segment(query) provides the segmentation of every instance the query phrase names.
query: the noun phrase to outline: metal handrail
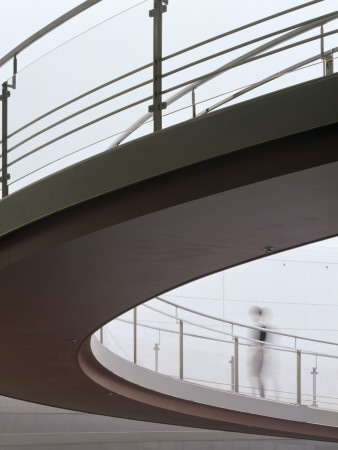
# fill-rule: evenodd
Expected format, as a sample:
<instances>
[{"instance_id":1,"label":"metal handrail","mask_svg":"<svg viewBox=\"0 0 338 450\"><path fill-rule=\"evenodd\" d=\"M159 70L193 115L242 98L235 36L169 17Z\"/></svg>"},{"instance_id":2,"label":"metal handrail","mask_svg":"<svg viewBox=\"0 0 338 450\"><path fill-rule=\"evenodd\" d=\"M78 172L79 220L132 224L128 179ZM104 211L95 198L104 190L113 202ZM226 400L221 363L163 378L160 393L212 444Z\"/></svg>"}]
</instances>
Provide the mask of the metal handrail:
<instances>
[{"instance_id":1,"label":"metal handrail","mask_svg":"<svg viewBox=\"0 0 338 450\"><path fill-rule=\"evenodd\" d=\"M301 9L308 7L326 0L314 0L308 2L271 15L245 25L236 28L218 35L195 44L173 53L163 58L163 61L167 60L182 54L189 51L193 50L203 45L205 45L215 41L216 40L226 37L244 30L260 24L273 19L277 18L295 11Z\"/></svg>"},{"instance_id":2,"label":"metal handrail","mask_svg":"<svg viewBox=\"0 0 338 450\"><path fill-rule=\"evenodd\" d=\"M162 311L149 305L143 304L143 306L165 316L169 317L178 321L181 321L187 324L216 333L241 339L258 344L263 345L267 347L284 351L289 351L295 353L300 350L304 354L315 356L319 356L331 358L338 359L338 355L326 354L327 353L315 352L311 351L288 346L276 345L266 341L262 341L244 336L232 333L228 333L224 331L220 330L216 330L207 326L196 323L188 320ZM253 327L243 325L244 328L250 328L267 332L273 333L273 331L267 328ZM283 333L275 333L277 334L284 335ZM334 345L338 345L336 342ZM311 339L306 339L311 341Z\"/></svg>"},{"instance_id":3,"label":"metal handrail","mask_svg":"<svg viewBox=\"0 0 338 450\"><path fill-rule=\"evenodd\" d=\"M29 136L16 144L10 148L6 151L9 153L25 143L36 137L53 128L79 115L92 109L105 103L121 96L132 91L145 86L152 83L152 78L146 81L133 86L132 87L119 92L111 96L105 98L93 104L79 110L48 126Z\"/></svg>"},{"instance_id":4,"label":"metal handrail","mask_svg":"<svg viewBox=\"0 0 338 450\"><path fill-rule=\"evenodd\" d=\"M292 28L292 31L249 52L213 72L165 90L163 93L169 92L178 88L194 82L194 88L190 86L168 100L166 104L170 104L177 100L187 93L225 71L242 64L250 62L255 59L262 58L295 46L338 32L338 30L310 38L287 46L269 53L259 54L270 48L307 31L321 24L321 25L338 17L338 12L334 12L302 23L301 27L294 29L298 24L286 29ZM8 153L14 150L23 144L64 122L108 101L118 97L126 93L151 83L151 79L146 81L93 104L74 113L31 135L8 149ZM110 116L143 102L139 101L100 117L59 136L35 148L29 152L13 160L8 166L9 167L25 158L55 142ZM30 122L31 124L55 111L79 98L83 98L88 93L85 93L80 96L46 113ZM117 145L137 128L133 126L120 137L113 147ZM253 84L247 91L251 90L274 79L274 75L270 78L266 79L261 82ZM149 67L149 64L119 77L115 80L121 79L144 68ZM138 122L138 126L144 123L146 119L151 117L153 113L149 113ZM26 124L11 134L11 136L30 125ZM249 41L241 45L249 45L253 41ZM208 112L216 107L214 106L204 111ZM110 85L113 81L106 83L100 86ZM151 97L146 97L143 101L148 101ZM223 102L232 100L232 97ZM300 63L296 67L304 65ZM100 88L98 86L94 91ZM276 33L283 32L281 30ZM308 60L303 62L306 64ZM261 37L266 39L266 36ZM259 55L255 57L252 55Z\"/></svg>"},{"instance_id":5,"label":"metal handrail","mask_svg":"<svg viewBox=\"0 0 338 450\"><path fill-rule=\"evenodd\" d=\"M9 61L31 45L38 40L68 21L89 8L102 1L103 0L87 0L82 3L50 23L46 26L42 28L38 31L22 42L0 59L0 68Z\"/></svg>"},{"instance_id":6,"label":"metal handrail","mask_svg":"<svg viewBox=\"0 0 338 450\"><path fill-rule=\"evenodd\" d=\"M144 65L91 89L76 97L50 110L15 130L7 136L8 138L12 137L28 127L63 108L83 98L108 86L146 69L152 67L152 63ZM163 78L190 67L192 66L233 51L274 36L294 29L298 27L310 24L317 20L317 18L301 22L296 24L259 37L248 41L194 62L180 67L162 75ZM100 104L143 86L152 82L152 79L140 84L107 98L84 109L79 111L68 117L62 120L65 121ZM12 147L8 151L14 150L15 148L49 129L61 123L60 121L44 129ZM330 17L334 13L329 13L321 17ZM227 35L239 30L237 29L224 34ZM162 59L163 61L171 57L171 55ZM250 26L240 27L243 29ZM220 37L217 37L212 39L214 40ZM195 44L198 46L201 44Z\"/></svg>"},{"instance_id":7,"label":"metal handrail","mask_svg":"<svg viewBox=\"0 0 338 450\"><path fill-rule=\"evenodd\" d=\"M296 397L296 404L301 405L305 405L312 400L311 406L318 407L318 400L323 405L337 405L334 401L338 398L318 395L316 390L317 357L338 359L338 355L331 354L278 345L268 342L241 336L233 332L229 333L223 330L218 330L202 324L189 320L178 315L178 309L186 310L200 316L208 318L213 318L215 317L188 308L182 307L175 303L156 297L160 301L168 304L176 308L176 314L171 314L149 305L145 304L139 305L174 320L179 326L179 331L154 325L145 324L140 321L136 322L136 314L134 314L134 320L127 320L120 317L113 320L119 322L126 323L133 326L134 330L134 353L136 348L136 326L142 327L148 329L158 332L158 340L156 340L154 345L155 357L155 371L158 372L158 351L161 345L161 332L174 334L179 336L179 376L171 374L166 375L197 384L198 385L207 383L208 387L215 384L225 386L232 391L244 395L255 396L254 392L250 393L244 390L251 389L255 389L254 386L247 386L238 382L238 350L239 346L250 347L259 345L263 345L270 351L280 351L297 355L297 385L296 392L285 391L278 389L264 389L267 393L267 400L273 392L277 398L272 400L280 402L294 403L294 397L286 397L285 394L291 394ZM183 367L184 363L183 350L183 336L195 338L225 344L234 344L234 355L229 362L232 364L231 374L231 383L217 382L215 380L199 379L188 377L183 377ZM316 361L311 374L313 374L313 393L302 392L301 370L301 355L307 355L315 358ZM223 336L223 338L217 338L200 334L195 334L184 331L184 324L185 324ZM241 324L242 327L274 332L275 331L267 328L249 326ZM236 323L217 318L215 319L233 325ZM137 362L134 355L134 363L143 366L142 362ZM291 337L296 337L293 335L287 335L284 333L276 333ZM224 339L227 336L231 336L231 340ZM221 389L214 386L211 386L212 389ZM311 339L305 338L306 340L317 341ZM112 336L111 332L108 327L109 334ZM243 340L246 342L240 342L239 339ZM103 344L103 334L101 343ZM302 340L304 338L296 336ZM329 410L327 406L323 408ZM323 344L327 341L321 341Z\"/></svg>"},{"instance_id":8,"label":"metal handrail","mask_svg":"<svg viewBox=\"0 0 338 450\"><path fill-rule=\"evenodd\" d=\"M7 164L7 168L22 160L28 156L35 153L51 144L56 142L70 135L87 127L105 119L126 110L152 99L153 97L149 96L125 106L97 118L88 122L55 138L39 146L19 157Z\"/></svg>"},{"instance_id":9,"label":"metal handrail","mask_svg":"<svg viewBox=\"0 0 338 450\"><path fill-rule=\"evenodd\" d=\"M262 36L253 40L248 41L207 57L182 66L169 72L162 74L163 78L171 75L179 71L184 70L192 66L252 44L259 41L275 36L289 30L294 30L298 28L296 35L303 33L314 27L318 26L318 20L321 24L338 17L338 12L323 15L319 18L307 20ZM29 136L8 149L8 153L34 138L55 127L89 110L127 93L150 84L152 79L147 80L147 81L140 83L82 109L74 113L69 115ZM107 82L76 97L43 114L12 132L8 137L9 138L33 124L53 113L61 109L90 94L141 71L152 66L150 63L136 69ZM275 41L278 43L290 39L295 36L292 32L291 38L286 35L256 49L240 58L232 62L230 66L226 70L254 61L254 59L246 56L250 54L264 51L266 46L269 48L276 45ZM225 65L221 69L170 88L163 91L163 95L193 82L202 81L213 76L219 75L225 71ZM333 34L338 30L304 40L274 51L277 53L313 40ZM257 59L269 56L274 52L261 55L256 57ZM167 100L168 104L174 103ZM75 128L74 132L79 131ZM60 139L66 136L62 135ZM233 29L230 33L235 32ZM151 117L151 113L147 116ZM38 146L38 150L42 149ZM44 147L50 144L49 142Z\"/></svg>"},{"instance_id":10,"label":"metal handrail","mask_svg":"<svg viewBox=\"0 0 338 450\"><path fill-rule=\"evenodd\" d=\"M204 115L232 100L251 91L256 88L261 86L282 76L292 72L313 62L324 57L334 54L338 51L338 47L335 47L330 51L319 54L291 66L268 77L245 88L218 102L202 111L195 116L199 117Z\"/></svg>"},{"instance_id":11,"label":"metal handrail","mask_svg":"<svg viewBox=\"0 0 338 450\"><path fill-rule=\"evenodd\" d=\"M216 70L192 79L179 84L169 88L163 91L163 95L164 94L174 91L182 87L192 84L202 82L193 88L195 89L201 85L207 80L208 81L220 75L229 70L273 55L290 49L313 41L318 40L324 37L330 36L338 33L338 28L329 32L322 34L317 35L292 44L287 45L283 47L273 50L269 52L250 57L248 55L254 53L261 53L265 50L260 50L260 47L253 51L234 60L227 64L228 67L224 68L224 66ZM332 20L338 19L338 13L337 13ZM277 42L279 43L274 43L273 46L279 45L281 41ZM307 30L302 32L298 34L304 33L309 30ZM244 59L243 56L247 56ZM286 38L291 39L292 37ZM317 27L318 25L314 26Z\"/></svg>"},{"instance_id":12,"label":"metal handrail","mask_svg":"<svg viewBox=\"0 0 338 450\"><path fill-rule=\"evenodd\" d=\"M329 15L322 16L307 24L267 43L260 46L255 49L250 51L212 72L185 82L163 91L163 94L168 93L181 87L185 87L183 89L166 100L167 107L194 90L211 80L229 70L240 65L245 64L247 60L253 61L255 56L257 59L269 56L274 53L267 54L263 52L299 35L307 32L319 26L338 18L338 11ZM128 130L124 133L107 148L109 149L114 148L120 144L130 135L136 130L145 122L152 117L152 113L147 113L130 126ZM324 37L322 34L313 38L309 38L303 41L302 44ZM300 45L300 43L295 43L285 47L284 50ZM325 33L327 36L336 33L337 29L333 32ZM283 50L279 49L273 52L276 53ZM259 54L264 53L263 56Z\"/></svg>"},{"instance_id":13,"label":"metal handrail","mask_svg":"<svg viewBox=\"0 0 338 450\"><path fill-rule=\"evenodd\" d=\"M166 100L167 107L198 87L233 68L289 49L319 39L323 41L324 37L338 33L338 29L323 34L322 25L338 18L338 10L316 18L301 22L259 37L187 64L163 74L161 72L161 79L180 71L238 49L277 35L284 34L244 54L214 71L164 90L161 95L184 88ZM6 153L12 152L25 143L53 128L81 114L118 97L152 83L149 79L79 110L32 134L14 145L8 149L6 143ZM325 0L314 0L288 9L205 40L167 56L161 59L164 61L201 46L259 24L309 6L319 3ZM324 58L336 50L336 48L330 52L325 52L303 61L257 82L208 108L197 115L194 112L194 117L202 115L242 95L291 71L301 67L317 59ZM13 160L5 166L9 167L38 151L76 132L118 113L151 99L150 96L101 116L56 137L42 144ZM117 81L151 67L154 63L149 63L92 89L50 110L12 132L7 138L11 137L45 117L72 103ZM21 45L21 51L42 36L80 12L102 0L88 0L55 21L40 31L40 35L35 34ZM117 146L140 126L153 116L152 112L146 114L125 131L120 133L120 137L107 148L111 149ZM309 31L317 27L321 25L321 34L268 52L268 50L279 45L284 42Z\"/></svg>"},{"instance_id":14,"label":"metal handrail","mask_svg":"<svg viewBox=\"0 0 338 450\"><path fill-rule=\"evenodd\" d=\"M248 325L237 322L231 321L214 316L207 314L179 305L157 296L155 299L174 307L178 309L181 309L186 311L200 316L206 318L230 325L235 326L246 328L258 331L266 331L270 333L298 340L302 340L324 344L338 346L338 342L327 341L315 339L304 337L297 335L289 334L276 331L274 329L264 328L251 325Z\"/></svg>"},{"instance_id":15,"label":"metal handrail","mask_svg":"<svg viewBox=\"0 0 338 450\"><path fill-rule=\"evenodd\" d=\"M318 21L318 18L315 18L292 25L264 35L260 36L256 38L237 45L233 46L221 51L200 59L179 67L163 74L162 77L164 78L176 73L194 66L195 65L208 61L212 59L240 49L253 44L261 41L295 29L303 26L312 24ZM333 13L329 13L320 17L324 18L326 17L328 18L335 14ZM302 44L302 42L298 42L298 46Z\"/></svg>"}]
</instances>

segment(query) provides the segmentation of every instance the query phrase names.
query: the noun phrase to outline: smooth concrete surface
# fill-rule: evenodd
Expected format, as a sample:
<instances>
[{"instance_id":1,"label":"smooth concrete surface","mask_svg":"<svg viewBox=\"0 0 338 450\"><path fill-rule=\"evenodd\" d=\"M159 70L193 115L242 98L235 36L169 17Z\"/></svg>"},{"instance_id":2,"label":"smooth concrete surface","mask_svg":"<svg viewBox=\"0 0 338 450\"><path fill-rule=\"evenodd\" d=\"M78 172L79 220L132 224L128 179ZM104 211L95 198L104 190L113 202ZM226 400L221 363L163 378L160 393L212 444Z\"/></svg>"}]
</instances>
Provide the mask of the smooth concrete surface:
<instances>
[{"instance_id":1,"label":"smooth concrete surface","mask_svg":"<svg viewBox=\"0 0 338 450\"><path fill-rule=\"evenodd\" d=\"M94 335L91 340L91 348L94 355L100 364L115 375L127 381L145 388L151 390L174 397L179 398L193 402L205 404L220 408L225 408L237 411L263 416L309 423L326 425L332 427L336 427L338 422L338 413L310 407L304 406L293 405L255 398L209 388L190 383L169 377L141 367L130 362L116 355L99 342L99 341Z\"/></svg>"},{"instance_id":2,"label":"smooth concrete surface","mask_svg":"<svg viewBox=\"0 0 338 450\"><path fill-rule=\"evenodd\" d=\"M62 408L109 416L198 428L295 438L338 441L338 428L296 421L279 419L192 402L146 389L115 376L96 361L90 349L90 335L104 323L150 298L193 279L264 256L264 248L270 246L279 251L336 235L338 228L338 165L337 160L338 114L333 93L338 77L334 76L289 89L234 107L230 116L224 110L124 145L118 151L105 153L38 182L0 202L2 237L0 244L0 281L2 300L0 339L1 362L0 391L2 395ZM250 121L256 121L255 138L247 142L246 134L250 137ZM299 133L297 117L302 117L303 131ZM233 151L228 147L231 131L233 142ZM248 142L256 143L253 147L243 148ZM265 143L256 144L267 135Z\"/></svg>"},{"instance_id":3,"label":"smooth concrete surface","mask_svg":"<svg viewBox=\"0 0 338 450\"><path fill-rule=\"evenodd\" d=\"M0 201L0 236L61 210L96 197L172 171L260 144L338 122L338 113L334 93L338 88L338 73L329 77L323 77L253 99L168 128L160 132L143 137L67 168L48 177L42 185L40 181L28 186ZM304 160L302 168L311 167L311 161Z\"/></svg>"}]
</instances>

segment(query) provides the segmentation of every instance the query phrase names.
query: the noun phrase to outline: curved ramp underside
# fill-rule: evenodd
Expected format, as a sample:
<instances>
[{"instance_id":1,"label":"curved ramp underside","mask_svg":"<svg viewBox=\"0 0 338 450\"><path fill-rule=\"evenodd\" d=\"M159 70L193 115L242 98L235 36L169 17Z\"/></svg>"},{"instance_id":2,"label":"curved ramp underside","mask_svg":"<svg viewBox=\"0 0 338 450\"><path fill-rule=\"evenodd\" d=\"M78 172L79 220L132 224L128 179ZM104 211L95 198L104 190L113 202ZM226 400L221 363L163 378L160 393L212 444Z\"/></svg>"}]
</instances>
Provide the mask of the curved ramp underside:
<instances>
[{"instance_id":1,"label":"curved ramp underside","mask_svg":"<svg viewBox=\"0 0 338 450\"><path fill-rule=\"evenodd\" d=\"M90 351L89 338L96 329L132 307L174 287L213 272L264 256L264 248L271 247L279 251L336 235L338 230L338 164L337 160L338 110L333 93L337 91L338 77L332 76L268 95L170 128L124 145L44 179L1 201L0 246L1 325L0 333L1 359L0 394L39 403L98 414L197 427L281 436L338 441L338 428L270 418L186 401L150 391L121 379L99 365Z\"/></svg>"}]
</instances>

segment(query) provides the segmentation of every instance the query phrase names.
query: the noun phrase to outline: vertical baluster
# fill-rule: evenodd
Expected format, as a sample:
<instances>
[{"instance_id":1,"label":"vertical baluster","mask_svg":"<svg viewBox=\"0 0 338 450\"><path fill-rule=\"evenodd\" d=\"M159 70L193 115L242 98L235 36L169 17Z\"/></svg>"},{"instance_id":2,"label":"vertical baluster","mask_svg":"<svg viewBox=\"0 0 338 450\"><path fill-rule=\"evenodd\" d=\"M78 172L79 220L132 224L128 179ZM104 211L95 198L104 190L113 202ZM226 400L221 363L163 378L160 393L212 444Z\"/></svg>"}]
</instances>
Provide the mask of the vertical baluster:
<instances>
[{"instance_id":1,"label":"vertical baluster","mask_svg":"<svg viewBox=\"0 0 338 450\"><path fill-rule=\"evenodd\" d=\"M320 27L321 38L320 39L320 46L321 56L323 63L323 76L327 75L326 74L326 67L324 55L324 38L323 36L324 32L324 28L322 24Z\"/></svg>"},{"instance_id":2,"label":"vertical baluster","mask_svg":"<svg viewBox=\"0 0 338 450\"><path fill-rule=\"evenodd\" d=\"M239 392L239 374L238 370L239 370L238 351L238 337L235 337L234 340L234 390L235 392Z\"/></svg>"},{"instance_id":3,"label":"vertical baluster","mask_svg":"<svg viewBox=\"0 0 338 450\"><path fill-rule=\"evenodd\" d=\"M154 131L162 130L162 111L166 106L166 104L162 102L162 14L167 11L168 0L154 0L154 8L149 12L149 16L154 19L153 24L153 104L149 108L149 112L153 112L154 127Z\"/></svg>"},{"instance_id":4,"label":"vertical baluster","mask_svg":"<svg viewBox=\"0 0 338 450\"><path fill-rule=\"evenodd\" d=\"M135 306L134 310L133 323L133 340L134 358L134 363L137 364L137 309Z\"/></svg>"},{"instance_id":5,"label":"vertical baluster","mask_svg":"<svg viewBox=\"0 0 338 450\"><path fill-rule=\"evenodd\" d=\"M155 372L158 372L158 355L159 347L158 343L155 342L154 346L155 356Z\"/></svg>"},{"instance_id":6,"label":"vertical baluster","mask_svg":"<svg viewBox=\"0 0 338 450\"><path fill-rule=\"evenodd\" d=\"M193 118L197 117L196 116L196 109L195 94L195 89L192 89L192 110Z\"/></svg>"},{"instance_id":7,"label":"vertical baluster","mask_svg":"<svg viewBox=\"0 0 338 450\"><path fill-rule=\"evenodd\" d=\"M229 359L229 363L231 366L231 391L234 391L235 389L234 378L235 380L234 373L234 356L231 356L230 361Z\"/></svg>"},{"instance_id":8,"label":"vertical baluster","mask_svg":"<svg viewBox=\"0 0 338 450\"><path fill-rule=\"evenodd\" d=\"M299 350L297 350L297 404L300 405L301 405L301 351Z\"/></svg>"},{"instance_id":9,"label":"vertical baluster","mask_svg":"<svg viewBox=\"0 0 338 450\"><path fill-rule=\"evenodd\" d=\"M7 82L2 84L2 93L1 97L2 103L2 172L1 176L2 192L2 198L6 197L8 194L8 181L9 175L8 177L7 152L7 147L8 125L8 100L9 94Z\"/></svg>"},{"instance_id":10,"label":"vertical baluster","mask_svg":"<svg viewBox=\"0 0 338 450\"><path fill-rule=\"evenodd\" d=\"M316 379L318 374L317 367L313 367L313 370L310 372L313 376L313 400L312 405L313 407L317 407L318 406L317 401L316 384Z\"/></svg>"},{"instance_id":11,"label":"vertical baluster","mask_svg":"<svg viewBox=\"0 0 338 450\"><path fill-rule=\"evenodd\" d=\"M184 369L183 352L183 335L184 331L183 326L183 322L181 319L179 322L179 376L182 381L184 377L183 367Z\"/></svg>"}]
</instances>

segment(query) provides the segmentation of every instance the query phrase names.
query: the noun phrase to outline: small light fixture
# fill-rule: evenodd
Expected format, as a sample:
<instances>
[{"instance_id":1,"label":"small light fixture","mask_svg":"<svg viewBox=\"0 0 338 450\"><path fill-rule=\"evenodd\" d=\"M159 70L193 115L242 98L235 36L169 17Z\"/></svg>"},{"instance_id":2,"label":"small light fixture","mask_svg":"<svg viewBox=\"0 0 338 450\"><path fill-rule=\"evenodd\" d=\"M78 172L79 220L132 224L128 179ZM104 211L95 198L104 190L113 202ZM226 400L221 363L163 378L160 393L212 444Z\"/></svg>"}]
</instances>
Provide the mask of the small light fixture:
<instances>
[{"instance_id":1,"label":"small light fixture","mask_svg":"<svg viewBox=\"0 0 338 450\"><path fill-rule=\"evenodd\" d=\"M76 344L78 343L78 340L76 339L69 339L69 342L75 345Z\"/></svg>"},{"instance_id":2,"label":"small light fixture","mask_svg":"<svg viewBox=\"0 0 338 450\"><path fill-rule=\"evenodd\" d=\"M264 252L267 254L268 254L272 253L275 249L272 247L268 246L264 248Z\"/></svg>"}]
</instances>

